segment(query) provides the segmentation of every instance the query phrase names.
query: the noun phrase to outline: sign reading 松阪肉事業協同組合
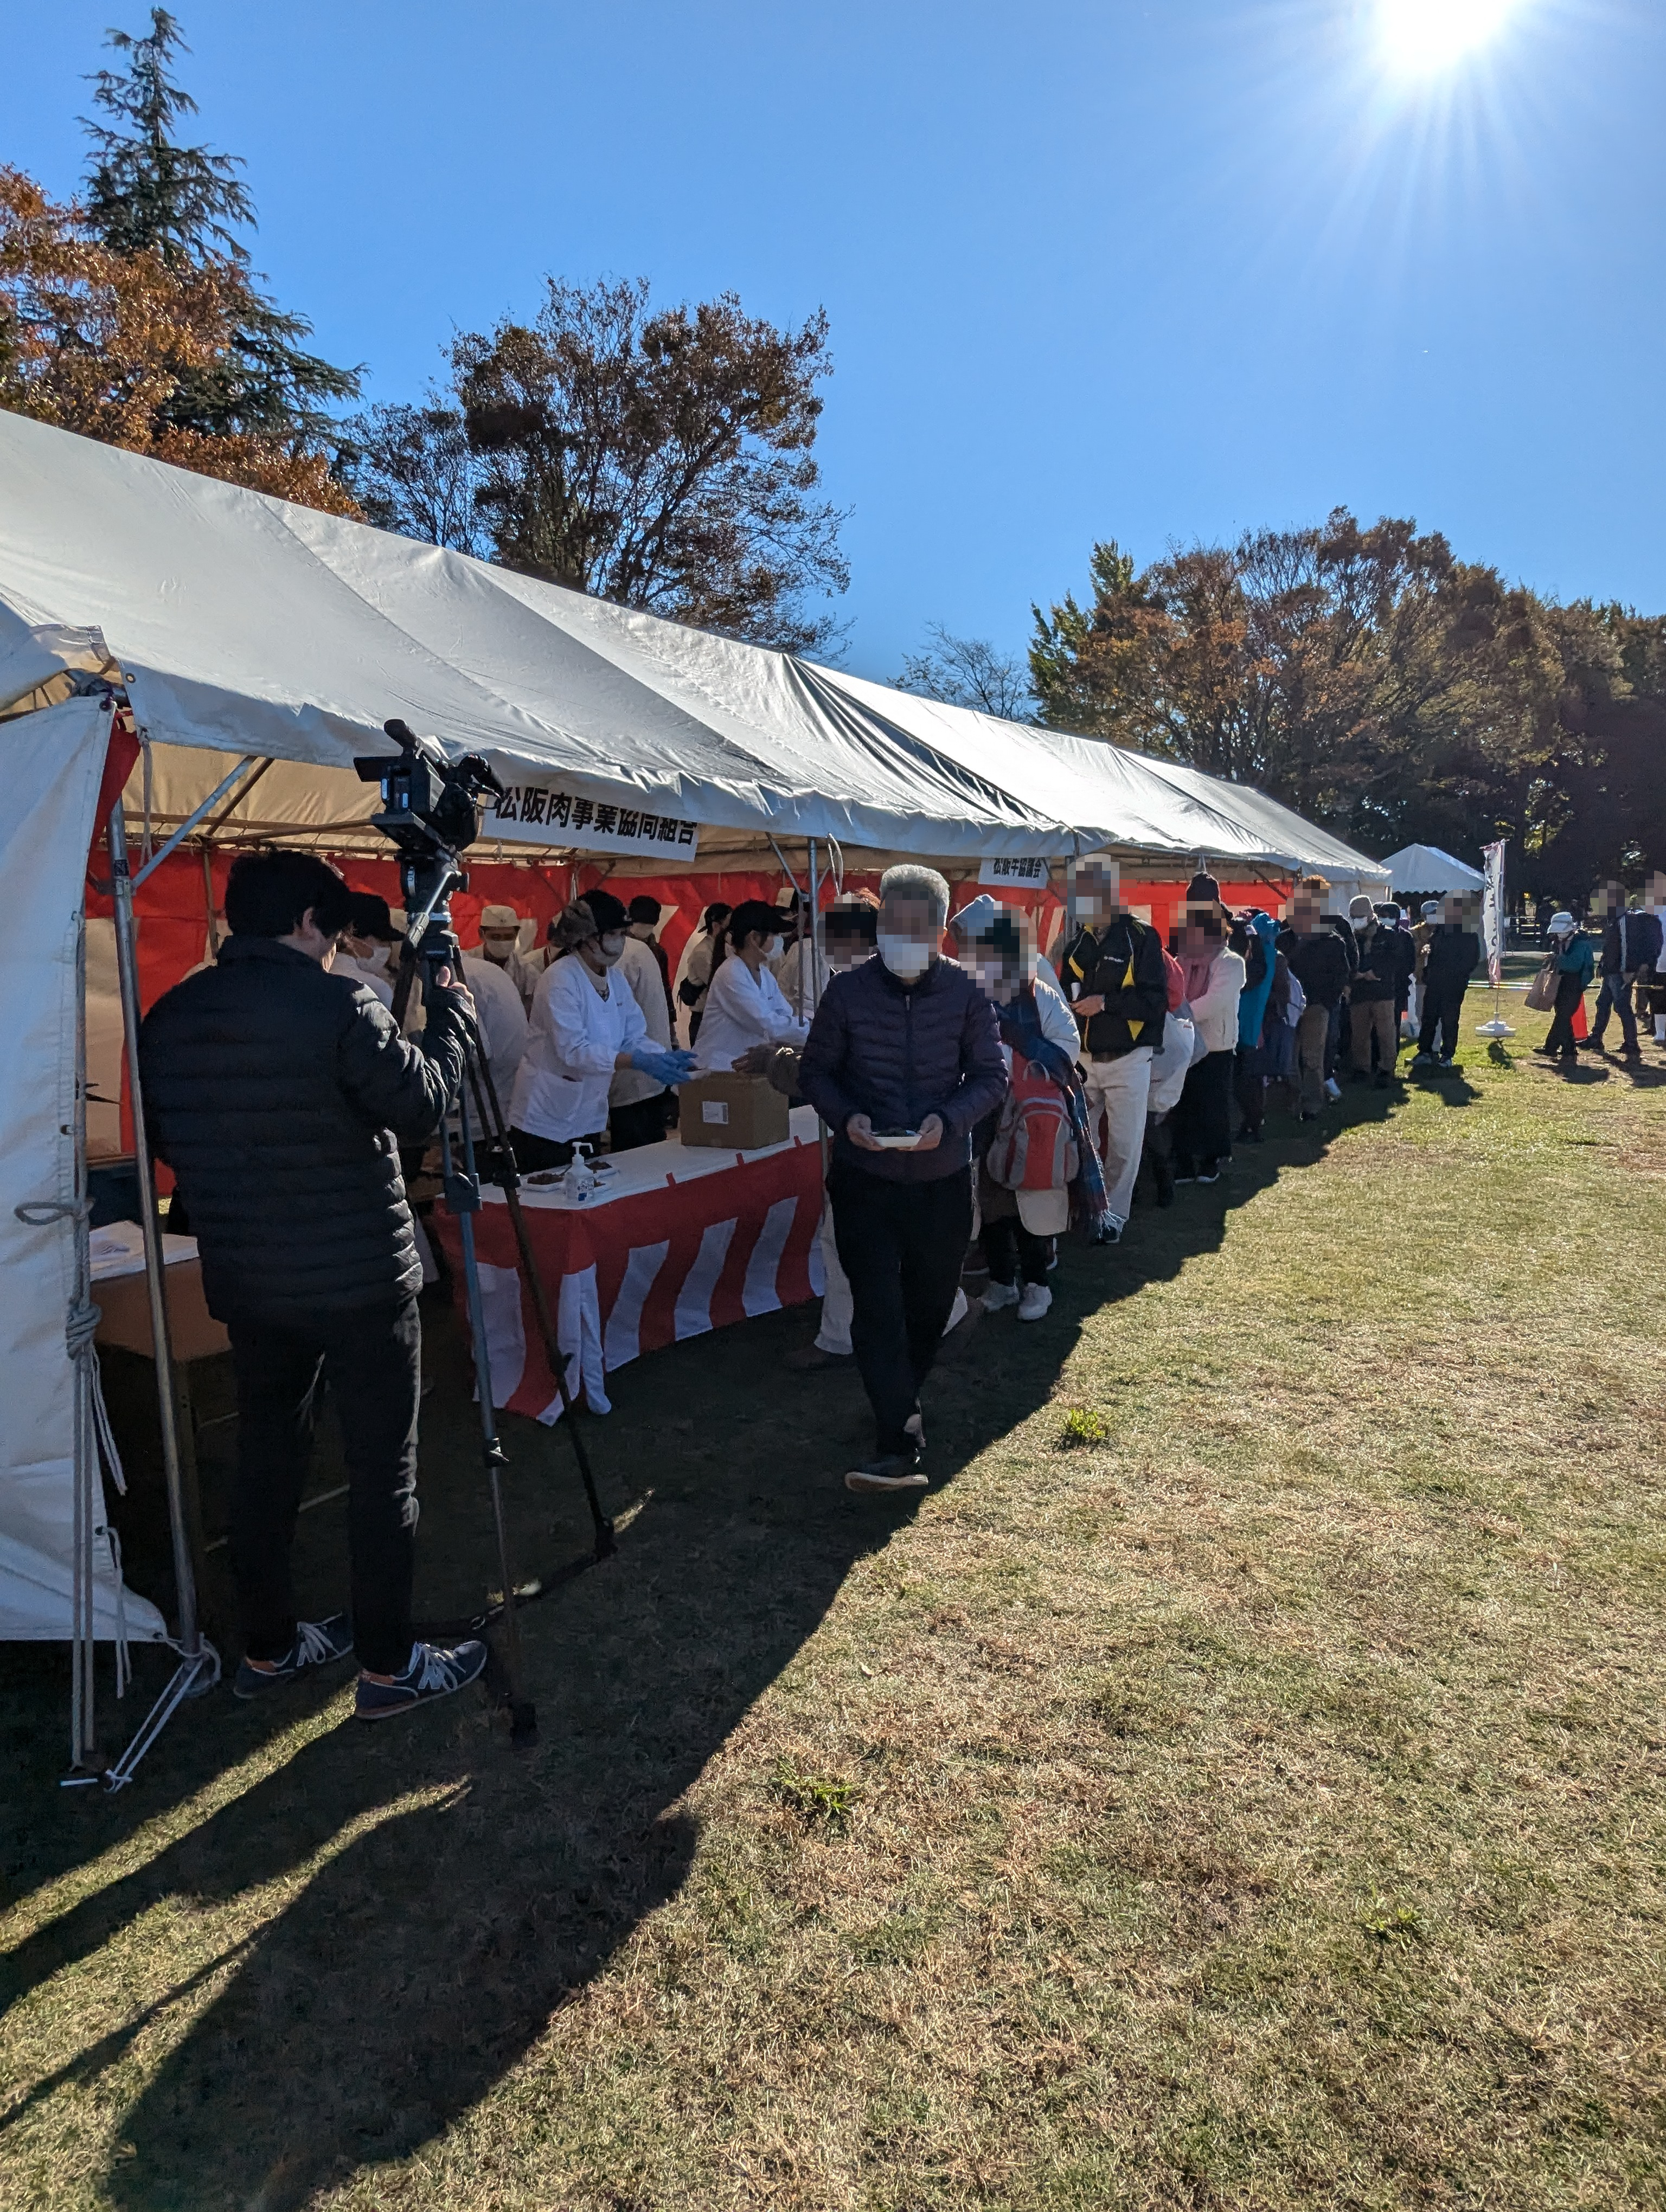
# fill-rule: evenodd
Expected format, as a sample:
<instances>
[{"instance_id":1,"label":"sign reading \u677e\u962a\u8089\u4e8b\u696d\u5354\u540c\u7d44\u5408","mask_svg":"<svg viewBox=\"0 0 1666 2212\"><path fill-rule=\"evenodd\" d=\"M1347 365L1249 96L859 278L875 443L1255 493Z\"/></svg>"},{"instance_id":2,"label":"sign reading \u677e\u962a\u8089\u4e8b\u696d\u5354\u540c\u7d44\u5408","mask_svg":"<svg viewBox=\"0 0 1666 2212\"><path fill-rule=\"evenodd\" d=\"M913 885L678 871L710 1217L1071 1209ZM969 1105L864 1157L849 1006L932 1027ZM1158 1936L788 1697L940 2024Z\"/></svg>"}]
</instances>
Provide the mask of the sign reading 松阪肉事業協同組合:
<instances>
[{"instance_id":1,"label":"sign reading \u677e\u962a\u8089\u4e8b\u696d\u5354\u540c\u7d44\u5408","mask_svg":"<svg viewBox=\"0 0 1666 2212\"><path fill-rule=\"evenodd\" d=\"M504 792L484 820L484 836L608 853L645 855L686 860L697 850L698 825L685 818L647 806L580 798L550 781L520 780L503 774Z\"/></svg>"}]
</instances>

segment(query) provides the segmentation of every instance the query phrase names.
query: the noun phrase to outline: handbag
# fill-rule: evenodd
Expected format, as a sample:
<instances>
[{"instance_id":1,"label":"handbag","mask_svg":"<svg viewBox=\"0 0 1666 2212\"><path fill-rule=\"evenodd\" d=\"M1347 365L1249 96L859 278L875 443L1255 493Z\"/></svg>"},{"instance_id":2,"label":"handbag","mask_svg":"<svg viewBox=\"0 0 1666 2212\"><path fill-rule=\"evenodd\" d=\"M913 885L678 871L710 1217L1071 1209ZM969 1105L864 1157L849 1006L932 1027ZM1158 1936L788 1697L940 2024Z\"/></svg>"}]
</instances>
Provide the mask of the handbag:
<instances>
[{"instance_id":1,"label":"handbag","mask_svg":"<svg viewBox=\"0 0 1666 2212\"><path fill-rule=\"evenodd\" d=\"M1525 1002L1527 1010L1540 1012L1554 1012L1560 979L1560 955L1553 953L1546 958L1528 989Z\"/></svg>"}]
</instances>

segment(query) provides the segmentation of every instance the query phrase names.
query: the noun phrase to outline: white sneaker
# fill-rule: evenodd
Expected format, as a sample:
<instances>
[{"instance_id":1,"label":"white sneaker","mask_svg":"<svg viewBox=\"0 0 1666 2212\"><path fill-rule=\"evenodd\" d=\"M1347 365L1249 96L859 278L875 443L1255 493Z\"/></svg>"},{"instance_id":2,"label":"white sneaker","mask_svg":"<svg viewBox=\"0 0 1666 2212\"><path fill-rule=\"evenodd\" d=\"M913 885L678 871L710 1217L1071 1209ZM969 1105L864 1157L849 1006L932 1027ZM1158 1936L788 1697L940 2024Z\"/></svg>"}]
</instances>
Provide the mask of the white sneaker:
<instances>
[{"instance_id":1,"label":"white sneaker","mask_svg":"<svg viewBox=\"0 0 1666 2212\"><path fill-rule=\"evenodd\" d=\"M1018 1318L1020 1322L1036 1322L1044 1317L1050 1309L1053 1292L1044 1285L1028 1284L1025 1286L1018 1302Z\"/></svg>"},{"instance_id":2,"label":"white sneaker","mask_svg":"<svg viewBox=\"0 0 1666 2212\"><path fill-rule=\"evenodd\" d=\"M1017 1285L992 1283L989 1289L982 1296L981 1302L985 1313L993 1313L1019 1304L1019 1291Z\"/></svg>"}]
</instances>

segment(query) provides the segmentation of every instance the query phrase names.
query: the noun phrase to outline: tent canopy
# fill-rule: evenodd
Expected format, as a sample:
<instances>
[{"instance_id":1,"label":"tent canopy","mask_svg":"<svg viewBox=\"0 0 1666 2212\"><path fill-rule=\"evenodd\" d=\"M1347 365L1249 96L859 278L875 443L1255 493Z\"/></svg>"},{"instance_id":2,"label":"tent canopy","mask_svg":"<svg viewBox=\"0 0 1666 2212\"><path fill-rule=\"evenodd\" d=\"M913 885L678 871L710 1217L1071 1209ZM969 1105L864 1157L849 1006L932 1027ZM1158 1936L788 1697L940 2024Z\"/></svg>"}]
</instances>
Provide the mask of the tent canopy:
<instances>
[{"instance_id":1,"label":"tent canopy","mask_svg":"<svg viewBox=\"0 0 1666 2212\"><path fill-rule=\"evenodd\" d=\"M0 713L65 696L76 672L121 675L153 748L152 810L162 825L185 818L244 754L275 763L228 814L222 836L317 836L333 849L380 846L367 825L376 793L352 774L353 756L389 750L381 724L398 714L456 752L483 750L517 798L487 828L522 854L601 850L650 872L687 864L696 832L699 866L768 850L769 837L830 838L872 854L914 853L947 861L1110 849L1134 859L1310 870L1368 889L1384 881L1373 862L1258 793L1119 748L946 707L164 465L0 413ZM629 837L594 836L601 811L636 825Z\"/></svg>"},{"instance_id":2,"label":"tent canopy","mask_svg":"<svg viewBox=\"0 0 1666 2212\"><path fill-rule=\"evenodd\" d=\"M1482 890L1486 881L1485 876L1441 849L1421 844L1412 844L1388 856L1380 865L1388 872L1393 890L1412 893L1442 894Z\"/></svg>"}]
</instances>

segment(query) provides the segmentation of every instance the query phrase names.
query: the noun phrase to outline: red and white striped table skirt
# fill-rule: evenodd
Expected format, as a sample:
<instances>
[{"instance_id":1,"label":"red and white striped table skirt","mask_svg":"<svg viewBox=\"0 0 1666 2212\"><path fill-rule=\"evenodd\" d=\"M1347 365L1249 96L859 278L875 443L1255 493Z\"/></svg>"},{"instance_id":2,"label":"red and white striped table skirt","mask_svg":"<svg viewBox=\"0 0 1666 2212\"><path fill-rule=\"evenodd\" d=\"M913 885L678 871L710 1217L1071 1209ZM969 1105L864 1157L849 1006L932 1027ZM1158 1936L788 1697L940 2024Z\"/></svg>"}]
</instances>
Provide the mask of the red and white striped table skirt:
<instances>
[{"instance_id":1,"label":"red and white striped table skirt","mask_svg":"<svg viewBox=\"0 0 1666 2212\"><path fill-rule=\"evenodd\" d=\"M672 1143L620 1157L621 1194L575 1206L551 1203L539 1192L526 1192L525 1216L563 1352L578 1354L568 1369L569 1387L598 1414L611 1411L606 1377L641 1353L822 1295L824 1279L817 1234L824 1200L818 1137L797 1126L788 1144L750 1155L689 1152ZM531 1297L520 1276L513 1226L500 1192L488 1189L474 1220L494 1401L501 1407L554 1423L562 1411ZM441 1203L429 1224L448 1254L460 1311L463 1299L458 1224ZM814 1128L814 1115L801 1109L793 1121ZM646 1170L654 1174L654 1187L641 1188Z\"/></svg>"}]
</instances>

